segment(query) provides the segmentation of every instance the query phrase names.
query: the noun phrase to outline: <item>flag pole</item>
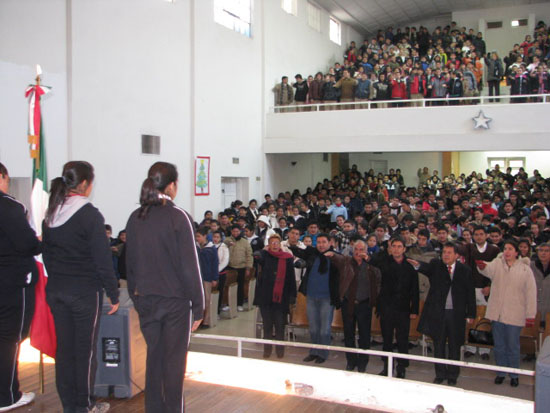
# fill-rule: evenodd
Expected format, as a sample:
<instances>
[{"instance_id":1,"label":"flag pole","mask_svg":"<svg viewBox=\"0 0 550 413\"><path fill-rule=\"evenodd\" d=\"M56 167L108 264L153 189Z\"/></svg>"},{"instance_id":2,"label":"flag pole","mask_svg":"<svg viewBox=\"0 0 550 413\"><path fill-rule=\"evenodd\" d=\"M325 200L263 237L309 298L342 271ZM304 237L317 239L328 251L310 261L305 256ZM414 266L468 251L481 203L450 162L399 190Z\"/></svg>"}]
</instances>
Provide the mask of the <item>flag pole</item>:
<instances>
[{"instance_id":1,"label":"flag pole","mask_svg":"<svg viewBox=\"0 0 550 413\"><path fill-rule=\"evenodd\" d=\"M40 394L44 394L45 390L44 377L44 368L43 353L44 352L40 351L39 356L39 388ZM37 75L35 79L36 83L36 86L40 86L41 79L40 78L41 72L41 68L38 64L36 69ZM35 160L34 167L35 171L39 169L40 161L40 156L37 156Z\"/></svg>"},{"instance_id":2,"label":"flag pole","mask_svg":"<svg viewBox=\"0 0 550 413\"><path fill-rule=\"evenodd\" d=\"M40 350L39 357L40 357L39 362L39 386L40 394L44 394L45 393L44 374L44 369L43 354Z\"/></svg>"}]
</instances>

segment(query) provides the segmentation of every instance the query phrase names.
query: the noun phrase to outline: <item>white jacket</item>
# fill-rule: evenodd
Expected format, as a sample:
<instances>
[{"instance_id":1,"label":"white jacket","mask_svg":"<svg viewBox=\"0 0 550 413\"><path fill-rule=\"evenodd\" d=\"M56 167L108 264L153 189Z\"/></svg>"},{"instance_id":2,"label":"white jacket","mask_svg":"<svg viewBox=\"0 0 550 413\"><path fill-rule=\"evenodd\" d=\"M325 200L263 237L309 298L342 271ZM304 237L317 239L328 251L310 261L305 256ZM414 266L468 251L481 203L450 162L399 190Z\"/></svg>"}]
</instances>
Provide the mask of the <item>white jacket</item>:
<instances>
[{"instance_id":1,"label":"white jacket","mask_svg":"<svg viewBox=\"0 0 550 413\"><path fill-rule=\"evenodd\" d=\"M484 270L479 270L480 273L492 280L491 288L486 315L489 320L498 321L506 324L524 327L526 319L534 319L537 311L537 291L535 279L527 258L519 258L510 268L506 263L503 257L498 257L486 265Z\"/></svg>"},{"instance_id":2,"label":"white jacket","mask_svg":"<svg viewBox=\"0 0 550 413\"><path fill-rule=\"evenodd\" d=\"M222 242L221 244L215 245L217 249L219 262L219 272L226 268L229 263L229 259L230 255L227 245Z\"/></svg>"}]
</instances>

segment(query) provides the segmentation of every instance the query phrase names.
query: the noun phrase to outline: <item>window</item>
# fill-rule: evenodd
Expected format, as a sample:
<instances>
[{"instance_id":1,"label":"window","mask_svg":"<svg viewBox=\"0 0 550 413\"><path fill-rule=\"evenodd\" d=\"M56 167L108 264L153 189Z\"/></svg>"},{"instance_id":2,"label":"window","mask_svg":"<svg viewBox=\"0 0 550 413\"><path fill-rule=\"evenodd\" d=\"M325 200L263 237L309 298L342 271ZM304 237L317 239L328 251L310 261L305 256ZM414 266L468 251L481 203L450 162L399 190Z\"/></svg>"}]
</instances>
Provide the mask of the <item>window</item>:
<instances>
[{"instance_id":1,"label":"window","mask_svg":"<svg viewBox=\"0 0 550 413\"><path fill-rule=\"evenodd\" d=\"M329 32L330 40L339 45L341 45L341 27L339 22L332 17L330 17L329 26Z\"/></svg>"},{"instance_id":2,"label":"window","mask_svg":"<svg viewBox=\"0 0 550 413\"><path fill-rule=\"evenodd\" d=\"M320 17L321 13L319 8L314 5L310 3L309 2L307 6L308 18L308 25L312 28L318 32L320 32Z\"/></svg>"},{"instance_id":3,"label":"window","mask_svg":"<svg viewBox=\"0 0 550 413\"><path fill-rule=\"evenodd\" d=\"M502 21L495 21L493 22L487 22L487 29L493 29L502 28L503 24Z\"/></svg>"},{"instance_id":4,"label":"window","mask_svg":"<svg viewBox=\"0 0 550 413\"><path fill-rule=\"evenodd\" d=\"M282 9L286 12L295 16L297 16L297 0L282 0Z\"/></svg>"},{"instance_id":5,"label":"window","mask_svg":"<svg viewBox=\"0 0 550 413\"><path fill-rule=\"evenodd\" d=\"M214 0L214 21L230 29L249 37L251 37L251 0Z\"/></svg>"},{"instance_id":6,"label":"window","mask_svg":"<svg viewBox=\"0 0 550 413\"><path fill-rule=\"evenodd\" d=\"M512 174L514 175L518 173L521 167L525 168L525 158L521 157L516 158L488 158L488 165L490 170L495 170L495 165L499 165L501 171L504 172L508 167L512 168Z\"/></svg>"},{"instance_id":7,"label":"window","mask_svg":"<svg viewBox=\"0 0 550 413\"><path fill-rule=\"evenodd\" d=\"M528 24L528 19L520 19L516 20L512 20L511 22L511 26L514 27L527 26Z\"/></svg>"}]
</instances>

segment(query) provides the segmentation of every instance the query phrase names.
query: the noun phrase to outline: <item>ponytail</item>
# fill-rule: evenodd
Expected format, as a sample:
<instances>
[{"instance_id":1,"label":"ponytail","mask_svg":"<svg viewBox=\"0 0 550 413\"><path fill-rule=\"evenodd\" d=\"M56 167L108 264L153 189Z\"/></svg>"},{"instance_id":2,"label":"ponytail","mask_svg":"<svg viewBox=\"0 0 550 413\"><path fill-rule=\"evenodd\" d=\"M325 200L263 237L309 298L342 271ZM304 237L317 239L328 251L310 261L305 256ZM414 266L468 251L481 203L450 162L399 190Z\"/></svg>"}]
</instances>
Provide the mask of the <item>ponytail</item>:
<instances>
[{"instance_id":1,"label":"ponytail","mask_svg":"<svg viewBox=\"0 0 550 413\"><path fill-rule=\"evenodd\" d=\"M51 225L52 222L57 209L63 205L67 197L71 192L78 193L77 187L85 181L87 181L89 185L93 182L94 176L94 169L92 165L85 161L70 161L64 165L63 169L62 176L54 179L51 182L50 194L48 206L45 219L46 225Z\"/></svg>"},{"instance_id":2,"label":"ponytail","mask_svg":"<svg viewBox=\"0 0 550 413\"><path fill-rule=\"evenodd\" d=\"M140 218L145 219L151 207L164 204L166 196L163 194L167 186L178 180L178 173L175 165L165 162L157 162L152 165L148 172L148 176L144 181L142 185L139 202L141 206L138 216Z\"/></svg>"}]
</instances>

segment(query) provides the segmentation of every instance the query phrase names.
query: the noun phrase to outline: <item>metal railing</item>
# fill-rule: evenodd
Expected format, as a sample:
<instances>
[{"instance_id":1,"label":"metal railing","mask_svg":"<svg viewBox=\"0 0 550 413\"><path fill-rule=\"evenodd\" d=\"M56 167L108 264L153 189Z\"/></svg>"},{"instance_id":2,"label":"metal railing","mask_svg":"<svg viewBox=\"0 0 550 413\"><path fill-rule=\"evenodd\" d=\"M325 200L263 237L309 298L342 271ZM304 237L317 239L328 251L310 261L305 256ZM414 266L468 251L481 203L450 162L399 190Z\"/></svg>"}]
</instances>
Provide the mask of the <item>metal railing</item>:
<instances>
[{"instance_id":1,"label":"metal railing","mask_svg":"<svg viewBox=\"0 0 550 413\"><path fill-rule=\"evenodd\" d=\"M307 343L283 341L231 336L203 334L194 333L191 338L196 338L225 341L237 342L237 356L242 358L243 343L282 345L288 347L293 347L334 351L371 355L374 356L387 357L388 361L387 376L392 378L394 358L401 359L424 362L450 365L505 373L512 373L527 376L535 376L535 371L475 363L422 356L381 351L376 350L352 348L337 346L322 345Z\"/></svg>"},{"instance_id":2,"label":"metal railing","mask_svg":"<svg viewBox=\"0 0 550 413\"><path fill-rule=\"evenodd\" d=\"M270 107L270 113L284 113L311 112L352 109L364 110L388 108L392 108L397 104L404 108L415 108L438 107L447 106L447 103L454 102L458 105L462 106L479 104L484 105L494 100L499 101L509 99L511 103L515 102L520 103L546 103L550 102L550 94L530 94L528 95L513 95L483 96L436 98L406 99L397 99L380 101L374 100L363 101L341 102L322 103L291 105L279 105ZM536 101L528 102L520 102L516 99L528 99L529 97ZM383 105L379 108L377 105Z\"/></svg>"}]
</instances>

